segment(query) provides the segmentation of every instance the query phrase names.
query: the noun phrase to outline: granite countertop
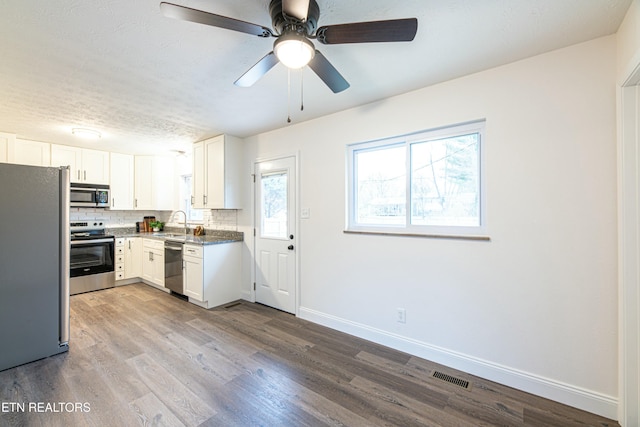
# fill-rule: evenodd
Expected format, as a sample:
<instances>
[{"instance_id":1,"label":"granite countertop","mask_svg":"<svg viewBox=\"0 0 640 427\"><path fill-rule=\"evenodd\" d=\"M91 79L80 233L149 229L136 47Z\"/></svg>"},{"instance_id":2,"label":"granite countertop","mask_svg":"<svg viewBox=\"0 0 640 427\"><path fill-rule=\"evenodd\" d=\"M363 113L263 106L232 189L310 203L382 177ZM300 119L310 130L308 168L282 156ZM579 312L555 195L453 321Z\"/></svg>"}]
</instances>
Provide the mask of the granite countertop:
<instances>
[{"instance_id":1,"label":"granite countertop","mask_svg":"<svg viewBox=\"0 0 640 427\"><path fill-rule=\"evenodd\" d=\"M205 245L239 242L243 240L243 232L215 230L206 230L206 234L201 236L195 236L192 234L185 235L183 229L175 230L170 229L160 232L136 232L134 228L110 228L106 232L117 238L122 237L139 237L180 242L188 244Z\"/></svg>"}]
</instances>

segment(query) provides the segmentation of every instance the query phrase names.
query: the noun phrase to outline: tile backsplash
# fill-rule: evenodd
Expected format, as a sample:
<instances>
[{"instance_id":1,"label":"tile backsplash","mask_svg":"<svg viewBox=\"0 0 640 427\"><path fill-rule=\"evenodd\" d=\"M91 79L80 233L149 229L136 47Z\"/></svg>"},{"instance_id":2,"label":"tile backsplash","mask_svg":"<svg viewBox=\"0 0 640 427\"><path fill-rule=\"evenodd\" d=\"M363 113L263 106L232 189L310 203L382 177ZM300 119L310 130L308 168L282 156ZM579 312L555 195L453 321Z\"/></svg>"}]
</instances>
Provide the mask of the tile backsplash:
<instances>
[{"instance_id":1,"label":"tile backsplash","mask_svg":"<svg viewBox=\"0 0 640 427\"><path fill-rule=\"evenodd\" d=\"M70 208L70 219L73 221L86 221L98 219L104 221L107 227L111 228L122 227L135 227L136 222L141 222L145 216L155 216L158 221L166 222L165 226L175 227L179 227L183 226L184 217L182 213L178 213L167 211L116 211L104 209L86 208ZM204 210L202 221L188 221L189 226L203 225L205 229L215 230L238 231L238 214L237 210Z\"/></svg>"}]
</instances>

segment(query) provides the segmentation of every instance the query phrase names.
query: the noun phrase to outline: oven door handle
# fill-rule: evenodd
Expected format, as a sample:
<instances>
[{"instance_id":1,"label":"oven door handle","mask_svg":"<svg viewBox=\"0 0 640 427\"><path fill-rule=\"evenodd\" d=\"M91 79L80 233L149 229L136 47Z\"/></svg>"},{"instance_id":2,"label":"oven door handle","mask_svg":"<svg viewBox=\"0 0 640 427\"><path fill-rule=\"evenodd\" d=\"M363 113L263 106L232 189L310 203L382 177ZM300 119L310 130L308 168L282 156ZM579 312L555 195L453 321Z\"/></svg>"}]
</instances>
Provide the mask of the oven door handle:
<instances>
[{"instance_id":1,"label":"oven door handle","mask_svg":"<svg viewBox=\"0 0 640 427\"><path fill-rule=\"evenodd\" d=\"M71 241L71 246L80 245L94 244L101 243L113 243L115 239L111 238L104 238L106 239L85 240L79 240Z\"/></svg>"}]
</instances>

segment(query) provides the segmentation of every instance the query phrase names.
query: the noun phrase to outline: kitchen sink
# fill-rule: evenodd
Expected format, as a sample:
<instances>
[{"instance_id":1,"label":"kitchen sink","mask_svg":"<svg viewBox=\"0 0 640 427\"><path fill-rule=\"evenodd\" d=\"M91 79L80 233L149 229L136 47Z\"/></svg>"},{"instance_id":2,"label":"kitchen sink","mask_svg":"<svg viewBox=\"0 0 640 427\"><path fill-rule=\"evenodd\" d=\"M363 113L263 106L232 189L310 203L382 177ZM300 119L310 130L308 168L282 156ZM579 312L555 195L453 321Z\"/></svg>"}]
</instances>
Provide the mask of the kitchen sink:
<instances>
[{"instance_id":1,"label":"kitchen sink","mask_svg":"<svg viewBox=\"0 0 640 427\"><path fill-rule=\"evenodd\" d=\"M157 232L153 235L164 238L168 240L178 241L182 241L182 242L186 241L189 236L185 234L179 233L171 233Z\"/></svg>"},{"instance_id":2,"label":"kitchen sink","mask_svg":"<svg viewBox=\"0 0 640 427\"><path fill-rule=\"evenodd\" d=\"M185 241L189 235L181 234L168 233L163 236L168 240L181 241Z\"/></svg>"}]
</instances>

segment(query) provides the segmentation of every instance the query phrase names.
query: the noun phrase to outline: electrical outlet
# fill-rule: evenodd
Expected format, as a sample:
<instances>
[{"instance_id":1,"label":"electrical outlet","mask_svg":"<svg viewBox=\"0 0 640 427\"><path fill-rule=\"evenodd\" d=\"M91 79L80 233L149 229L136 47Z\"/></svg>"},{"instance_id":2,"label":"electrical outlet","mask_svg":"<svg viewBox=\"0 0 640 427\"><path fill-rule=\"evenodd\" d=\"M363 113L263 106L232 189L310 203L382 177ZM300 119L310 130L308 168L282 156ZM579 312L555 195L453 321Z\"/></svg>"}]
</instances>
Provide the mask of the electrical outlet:
<instances>
[{"instance_id":1,"label":"electrical outlet","mask_svg":"<svg viewBox=\"0 0 640 427\"><path fill-rule=\"evenodd\" d=\"M397 322L402 323L406 323L406 309L402 308L397 308Z\"/></svg>"}]
</instances>

